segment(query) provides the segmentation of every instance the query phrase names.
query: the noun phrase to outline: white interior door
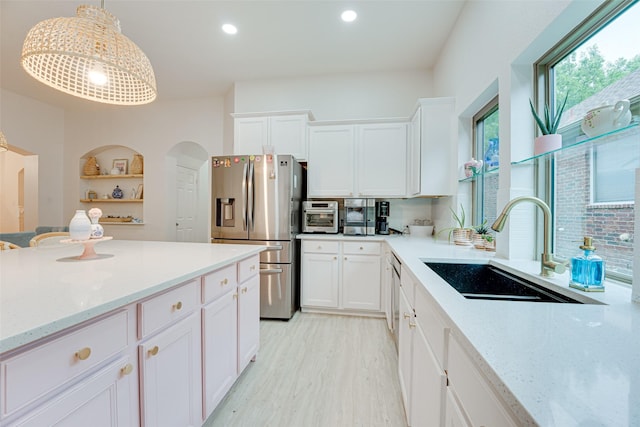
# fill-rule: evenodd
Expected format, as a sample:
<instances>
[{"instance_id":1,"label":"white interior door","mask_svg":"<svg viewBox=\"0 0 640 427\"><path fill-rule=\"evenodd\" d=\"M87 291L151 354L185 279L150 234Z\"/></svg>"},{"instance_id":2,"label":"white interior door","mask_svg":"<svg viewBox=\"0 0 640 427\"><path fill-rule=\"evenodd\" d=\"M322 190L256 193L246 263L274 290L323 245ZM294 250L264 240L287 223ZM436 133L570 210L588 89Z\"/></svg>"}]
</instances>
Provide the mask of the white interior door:
<instances>
[{"instance_id":1,"label":"white interior door","mask_svg":"<svg viewBox=\"0 0 640 427\"><path fill-rule=\"evenodd\" d=\"M194 241L195 236L194 231L197 208L197 175L199 171L181 166L177 166L176 180L177 202L176 225L176 241L181 242L189 242Z\"/></svg>"}]
</instances>

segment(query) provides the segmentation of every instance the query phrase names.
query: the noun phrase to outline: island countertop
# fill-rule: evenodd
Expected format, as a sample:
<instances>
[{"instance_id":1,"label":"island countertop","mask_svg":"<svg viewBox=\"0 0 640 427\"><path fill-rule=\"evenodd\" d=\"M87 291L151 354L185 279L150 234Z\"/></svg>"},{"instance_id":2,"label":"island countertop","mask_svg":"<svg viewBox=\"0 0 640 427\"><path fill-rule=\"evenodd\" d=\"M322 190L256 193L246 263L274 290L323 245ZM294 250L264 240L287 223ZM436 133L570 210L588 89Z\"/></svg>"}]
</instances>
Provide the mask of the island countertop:
<instances>
[{"instance_id":1,"label":"island countertop","mask_svg":"<svg viewBox=\"0 0 640 427\"><path fill-rule=\"evenodd\" d=\"M579 426L640 426L640 304L632 302L630 287L608 282L604 293L586 293L568 288L569 274L556 275L552 280L543 279L539 276L540 262L505 260L469 247L460 247L441 241L408 237L392 237L385 239L404 265L437 302L452 327L452 332L470 346L477 364L519 420L519 425L531 425L564 427ZM423 263L428 260L455 262L489 262L579 300L594 300L595 304L564 304L474 300L466 299Z\"/></svg>"},{"instance_id":2,"label":"island countertop","mask_svg":"<svg viewBox=\"0 0 640 427\"><path fill-rule=\"evenodd\" d=\"M262 251L265 247L256 245L242 245L148 241L126 241L113 240L97 243L94 249L101 258L89 260L75 260L83 251L82 244L72 244L60 247L25 248L17 250L9 250L0 252L0 353L8 351L187 281Z\"/></svg>"}]
</instances>

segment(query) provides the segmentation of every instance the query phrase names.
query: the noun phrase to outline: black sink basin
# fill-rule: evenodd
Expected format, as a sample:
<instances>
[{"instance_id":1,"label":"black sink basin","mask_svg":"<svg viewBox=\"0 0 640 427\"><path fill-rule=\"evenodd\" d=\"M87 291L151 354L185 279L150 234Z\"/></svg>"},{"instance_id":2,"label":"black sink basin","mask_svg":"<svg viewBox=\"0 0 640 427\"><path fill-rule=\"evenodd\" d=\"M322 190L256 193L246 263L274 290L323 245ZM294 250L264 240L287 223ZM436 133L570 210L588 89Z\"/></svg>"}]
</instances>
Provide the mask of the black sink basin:
<instances>
[{"instance_id":1,"label":"black sink basin","mask_svg":"<svg viewBox=\"0 0 640 427\"><path fill-rule=\"evenodd\" d=\"M426 262L424 263L467 299L472 299L544 302L567 303L583 304L582 303L521 278L491 265L485 264L478 264L444 263Z\"/></svg>"}]
</instances>

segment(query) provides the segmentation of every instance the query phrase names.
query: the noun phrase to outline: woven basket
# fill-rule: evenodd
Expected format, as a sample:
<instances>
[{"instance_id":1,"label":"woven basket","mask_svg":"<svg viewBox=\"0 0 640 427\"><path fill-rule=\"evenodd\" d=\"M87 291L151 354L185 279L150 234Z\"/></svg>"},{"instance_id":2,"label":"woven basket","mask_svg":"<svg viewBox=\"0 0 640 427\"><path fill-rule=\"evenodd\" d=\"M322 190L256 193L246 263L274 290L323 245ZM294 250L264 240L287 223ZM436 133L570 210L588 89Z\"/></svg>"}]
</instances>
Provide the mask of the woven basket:
<instances>
[{"instance_id":1,"label":"woven basket","mask_svg":"<svg viewBox=\"0 0 640 427\"><path fill-rule=\"evenodd\" d=\"M143 156L140 154L135 154L134 153L132 162L130 168L130 173L133 174L143 174Z\"/></svg>"},{"instance_id":2,"label":"woven basket","mask_svg":"<svg viewBox=\"0 0 640 427\"><path fill-rule=\"evenodd\" d=\"M100 172L99 169L96 158L92 156L88 158L83 168L83 174L87 176L92 176L99 175Z\"/></svg>"}]
</instances>

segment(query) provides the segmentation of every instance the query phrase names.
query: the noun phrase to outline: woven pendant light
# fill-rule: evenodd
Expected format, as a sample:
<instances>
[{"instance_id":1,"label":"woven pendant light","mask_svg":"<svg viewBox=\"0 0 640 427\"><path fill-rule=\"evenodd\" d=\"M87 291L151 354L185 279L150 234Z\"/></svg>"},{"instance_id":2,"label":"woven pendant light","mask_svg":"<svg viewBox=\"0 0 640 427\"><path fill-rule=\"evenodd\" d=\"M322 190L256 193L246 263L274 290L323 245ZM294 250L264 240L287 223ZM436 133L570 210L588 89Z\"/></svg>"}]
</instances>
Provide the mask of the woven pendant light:
<instances>
[{"instance_id":1,"label":"woven pendant light","mask_svg":"<svg viewBox=\"0 0 640 427\"><path fill-rule=\"evenodd\" d=\"M2 131L0 131L0 152L7 151L8 151L8 143Z\"/></svg>"},{"instance_id":2,"label":"woven pendant light","mask_svg":"<svg viewBox=\"0 0 640 427\"><path fill-rule=\"evenodd\" d=\"M103 103L121 105L137 105L152 102L157 94L155 77L150 61L138 46L121 33L119 20L104 9L87 5L82 5L77 8L77 16L48 19L36 24L29 32L24 42L21 59L22 67L34 78L56 89L78 97Z\"/></svg>"}]
</instances>

